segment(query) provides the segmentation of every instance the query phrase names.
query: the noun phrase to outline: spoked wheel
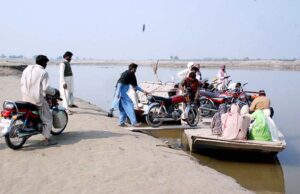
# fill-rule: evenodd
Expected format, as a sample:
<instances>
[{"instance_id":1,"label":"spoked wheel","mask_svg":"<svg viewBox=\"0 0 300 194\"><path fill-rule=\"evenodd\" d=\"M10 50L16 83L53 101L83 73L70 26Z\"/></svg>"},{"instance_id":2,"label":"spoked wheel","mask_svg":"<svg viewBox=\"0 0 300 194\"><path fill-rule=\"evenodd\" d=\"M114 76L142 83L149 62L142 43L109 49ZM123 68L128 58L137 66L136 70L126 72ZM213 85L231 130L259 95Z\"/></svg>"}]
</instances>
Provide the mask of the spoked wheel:
<instances>
[{"instance_id":1,"label":"spoked wheel","mask_svg":"<svg viewBox=\"0 0 300 194\"><path fill-rule=\"evenodd\" d=\"M57 117L54 116L53 121L53 122L57 122L58 123L53 123L53 126L51 130L51 134L54 135L58 135L62 133L66 127L68 122L68 116L65 110L59 110L57 113Z\"/></svg>"},{"instance_id":2,"label":"spoked wheel","mask_svg":"<svg viewBox=\"0 0 300 194\"><path fill-rule=\"evenodd\" d=\"M15 150L19 149L23 146L27 139L26 137L19 137L19 131L24 128L24 121L20 119L16 119L18 120L14 120L12 124L11 123L11 128L10 132L5 135L5 141L8 147Z\"/></svg>"},{"instance_id":3,"label":"spoked wheel","mask_svg":"<svg viewBox=\"0 0 300 194\"><path fill-rule=\"evenodd\" d=\"M197 107L195 106L191 106L191 107L187 109L186 114L186 121L189 126L193 127L197 126L200 118L200 115Z\"/></svg>"},{"instance_id":4,"label":"spoked wheel","mask_svg":"<svg viewBox=\"0 0 300 194\"><path fill-rule=\"evenodd\" d=\"M207 117L214 116L212 115L216 112L211 109L215 109L217 111L214 104L209 100L204 98L205 99L200 99L200 112L203 117Z\"/></svg>"},{"instance_id":5,"label":"spoked wheel","mask_svg":"<svg viewBox=\"0 0 300 194\"><path fill-rule=\"evenodd\" d=\"M152 106L148 111L148 114L146 116L146 121L148 125L154 127L158 127L162 125L163 121L162 120L158 120L156 119L160 118L161 111L160 110L160 105L156 105Z\"/></svg>"}]
</instances>

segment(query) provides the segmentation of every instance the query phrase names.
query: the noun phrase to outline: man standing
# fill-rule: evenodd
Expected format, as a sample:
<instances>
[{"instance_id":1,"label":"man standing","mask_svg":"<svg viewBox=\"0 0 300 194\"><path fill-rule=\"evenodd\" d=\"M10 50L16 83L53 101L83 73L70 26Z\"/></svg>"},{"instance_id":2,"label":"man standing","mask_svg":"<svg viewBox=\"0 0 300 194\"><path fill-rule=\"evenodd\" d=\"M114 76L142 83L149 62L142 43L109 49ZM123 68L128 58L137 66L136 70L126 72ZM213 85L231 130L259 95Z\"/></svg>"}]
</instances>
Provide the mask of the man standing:
<instances>
[{"instance_id":1,"label":"man standing","mask_svg":"<svg viewBox=\"0 0 300 194\"><path fill-rule=\"evenodd\" d=\"M191 101L194 101L199 99L199 82L196 78L196 73L192 71L193 72L190 72L188 77L182 80L182 81L179 86L179 87L182 91L189 88L190 95Z\"/></svg>"},{"instance_id":2,"label":"man standing","mask_svg":"<svg viewBox=\"0 0 300 194\"><path fill-rule=\"evenodd\" d=\"M194 66L194 62L188 62L187 64L187 68L177 73L178 78L179 77L181 81L187 77L188 77L190 72L191 72L192 67Z\"/></svg>"},{"instance_id":3,"label":"man standing","mask_svg":"<svg viewBox=\"0 0 300 194\"><path fill-rule=\"evenodd\" d=\"M225 64L224 66L223 64L218 72L217 76L218 80L218 90L220 90L224 89L227 83L228 76L227 76Z\"/></svg>"},{"instance_id":4,"label":"man standing","mask_svg":"<svg viewBox=\"0 0 300 194\"><path fill-rule=\"evenodd\" d=\"M184 89L185 90L190 90L185 92L189 92L190 96L189 96L191 101L194 102L199 102L199 92L200 86L199 82L196 78L196 74L193 70L192 72L190 72L188 77L182 80L183 81L179 84L179 88L183 94ZM183 113L185 112L186 104L187 103L183 103L182 105L182 109L181 109ZM185 114L182 114L182 119L186 121Z\"/></svg>"},{"instance_id":5,"label":"man standing","mask_svg":"<svg viewBox=\"0 0 300 194\"><path fill-rule=\"evenodd\" d=\"M131 85L134 90L136 91L140 91L145 93L147 94L149 93L140 88L137 84L136 76L135 75L138 65L132 62L129 66L128 70L122 73L117 83L117 86L115 94L115 98L113 101L111 112L113 111L115 107L118 107L120 112L119 119L119 126L124 127L126 126L125 121L127 117L130 119L131 125L135 127L139 126L139 124L137 124L136 116L134 110L134 105L127 93Z\"/></svg>"},{"instance_id":6,"label":"man standing","mask_svg":"<svg viewBox=\"0 0 300 194\"><path fill-rule=\"evenodd\" d=\"M53 117L50 111L49 106L45 98L46 95L55 95L55 93L59 91L49 86L49 78L48 74L45 70L48 61L49 61L47 57L43 55L38 55L36 58L36 65L30 65L23 71L21 79L21 89L23 101L29 102L36 105L39 111L39 115L43 123L42 132L45 138L45 145L52 145L57 143L50 141L50 132L52 128Z\"/></svg>"},{"instance_id":7,"label":"man standing","mask_svg":"<svg viewBox=\"0 0 300 194\"><path fill-rule=\"evenodd\" d=\"M73 95L74 89L73 74L70 62L72 59L73 53L72 53L69 51L67 51L63 56L64 60L59 64L60 86L60 92L62 96L63 102L63 106L66 110L68 114L72 114L73 113L69 110L70 106L71 108L75 108L79 107L75 105L74 102L74 93Z\"/></svg>"}]
</instances>

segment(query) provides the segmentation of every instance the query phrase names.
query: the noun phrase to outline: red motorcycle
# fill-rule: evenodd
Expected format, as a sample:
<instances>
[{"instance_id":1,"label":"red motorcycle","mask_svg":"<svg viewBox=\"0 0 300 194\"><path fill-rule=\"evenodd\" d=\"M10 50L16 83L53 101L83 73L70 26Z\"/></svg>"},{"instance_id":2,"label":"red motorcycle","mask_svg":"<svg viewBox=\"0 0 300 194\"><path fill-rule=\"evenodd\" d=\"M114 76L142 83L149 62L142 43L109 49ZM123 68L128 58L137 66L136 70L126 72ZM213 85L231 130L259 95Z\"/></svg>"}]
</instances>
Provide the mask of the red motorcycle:
<instances>
[{"instance_id":1,"label":"red motorcycle","mask_svg":"<svg viewBox=\"0 0 300 194\"><path fill-rule=\"evenodd\" d=\"M190 96L191 95L188 94L184 95L178 95L170 97L171 98L166 98L158 96L152 96L150 95L146 98L148 98L148 108L146 112L145 110L146 121L148 125L153 127L157 127L161 126L164 121L177 121L181 119L181 115L185 114L186 122L191 126L197 126L198 123L200 118L197 105L190 100ZM183 111L179 108L179 104L184 102L185 104L186 102L186 107L183 113Z\"/></svg>"},{"instance_id":2,"label":"red motorcycle","mask_svg":"<svg viewBox=\"0 0 300 194\"><path fill-rule=\"evenodd\" d=\"M42 133L42 127L43 125L39 115L37 106L28 102L18 101L15 102L11 101L5 101L3 104L3 109L4 109L1 113L1 117L0 128L2 128L2 133L5 138L6 143L9 148L13 149L20 149L23 145L31 136ZM64 108L59 106L58 100L61 100L59 96L47 96L46 99L48 103L53 116L53 127L51 131L51 135L58 135L62 133L66 127L68 120L68 116Z\"/></svg>"},{"instance_id":3,"label":"red motorcycle","mask_svg":"<svg viewBox=\"0 0 300 194\"><path fill-rule=\"evenodd\" d=\"M252 101L253 101L252 97L245 92L242 88L234 90L229 90L222 92L214 92L200 91L200 97L201 95L200 102L200 111L201 115L205 117L209 116L213 116L214 113L218 111L218 108L220 104L224 104L228 106L228 107L232 104L234 103L239 104L240 107L244 105L248 105L250 106ZM246 84L242 85L245 86Z\"/></svg>"}]
</instances>

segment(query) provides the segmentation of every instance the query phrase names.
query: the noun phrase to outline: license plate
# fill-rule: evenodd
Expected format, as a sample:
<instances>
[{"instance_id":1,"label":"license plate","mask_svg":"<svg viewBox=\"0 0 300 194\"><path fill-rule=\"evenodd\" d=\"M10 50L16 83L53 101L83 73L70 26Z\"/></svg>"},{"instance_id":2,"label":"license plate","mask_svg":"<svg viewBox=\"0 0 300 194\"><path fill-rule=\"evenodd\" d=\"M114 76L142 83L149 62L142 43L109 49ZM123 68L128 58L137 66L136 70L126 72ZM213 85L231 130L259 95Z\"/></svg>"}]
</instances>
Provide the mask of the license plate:
<instances>
[{"instance_id":1,"label":"license plate","mask_svg":"<svg viewBox=\"0 0 300 194\"><path fill-rule=\"evenodd\" d=\"M6 134L8 130L9 125L10 127L11 121L12 120L8 119L0 118L1 122L0 123L0 128L1 132L0 136L2 136Z\"/></svg>"}]
</instances>

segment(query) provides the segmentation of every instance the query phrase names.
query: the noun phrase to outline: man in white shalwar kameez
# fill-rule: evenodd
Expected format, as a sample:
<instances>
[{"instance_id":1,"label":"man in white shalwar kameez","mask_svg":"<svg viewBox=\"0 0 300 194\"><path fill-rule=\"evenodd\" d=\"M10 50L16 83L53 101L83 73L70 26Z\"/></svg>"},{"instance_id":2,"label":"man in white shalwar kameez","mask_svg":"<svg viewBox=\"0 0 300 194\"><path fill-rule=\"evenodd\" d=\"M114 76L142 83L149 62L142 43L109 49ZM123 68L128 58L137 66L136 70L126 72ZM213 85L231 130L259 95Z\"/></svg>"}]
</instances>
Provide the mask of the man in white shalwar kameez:
<instances>
[{"instance_id":1,"label":"man in white shalwar kameez","mask_svg":"<svg viewBox=\"0 0 300 194\"><path fill-rule=\"evenodd\" d=\"M226 86L228 81L228 77L226 72L226 68L225 65L222 65L217 74L218 81L218 85L217 89L220 90L224 89Z\"/></svg>"},{"instance_id":2,"label":"man in white shalwar kameez","mask_svg":"<svg viewBox=\"0 0 300 194\"><path fill-rule=\"evenodd\" d=\"M42 133L45 138L45 145L51 145L56 143L50 142L50 140L53 118L48 104L44 97L47 95L55 95L56 91L55 89L49 86L49 78L48 74L45 70L48 61L49 61L47 57L43 55L36 56L36 65L30 65L23 71L21 79L21 89L23 101L29 102L37 106L39 111L39 115L43 123Z\"/></svg>"},{"instance_id":3,"label":"man in white shalwar kameez","mask_svg":"<svg viewBox=\"0 0 300 194\"><path fill-rule=\"evenodd\" d=\"M71 67L70 62L72 59L73 54L69 51L67 51L63 56L64 60L59 64L60 86L60 90L61 96L63 100L63 106L67 111L68 114L72 114L72 113L69 109L70 107L77 108L77 107L74 103L74 96L73 91L74 93L74 88L73 73Z\"/></svg>"}]
</instances>

